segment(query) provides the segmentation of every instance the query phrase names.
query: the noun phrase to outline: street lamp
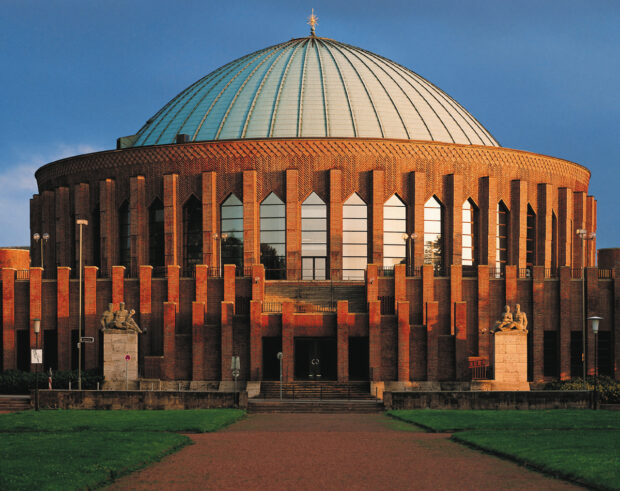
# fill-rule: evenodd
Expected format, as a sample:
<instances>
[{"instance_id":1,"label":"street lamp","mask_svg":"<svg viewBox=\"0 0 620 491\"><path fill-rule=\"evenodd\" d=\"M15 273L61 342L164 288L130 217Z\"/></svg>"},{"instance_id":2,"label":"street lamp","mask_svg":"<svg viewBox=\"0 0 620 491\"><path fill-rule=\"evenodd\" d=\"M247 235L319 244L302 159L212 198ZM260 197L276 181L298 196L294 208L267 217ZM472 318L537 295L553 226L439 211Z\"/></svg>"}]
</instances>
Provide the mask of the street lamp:
<instances>
[{"instance_id":1,"label":"street lamp","mask_svg":"<svg viewBox=\"0 0 620 491\"><path fill-rule=\"evenodd\" d=\"M223 270L222 249L222 241L226 240L227 239L229 235L226 233L221 233L221 236L214 232L213 236L213 240L218 241L218 248L219 246L218 253L220 275L223 276Z\"/></svg>"},{"instance_id":2,"label":"street lamp","mask_svg":"<svg viewBox=\"0 0 620 491\"><path fill-rule=\"evenodd\" d=\"M36 383L35 388L35 410L38 411L39 409L39 384L38 386L39 378L39 365L42 360L39 351L39 343L40 323L40 319L33 319L33 328L36 336L35 349L35 355L34 359L35 363Z\"/></svg>"},{"instance_id":3,"label":"street lamp","mask_svg":"<svg viewBox=\"0 0 620 491\"><path fill-rule=\"evenodd\" d=\"M238 356L232 356L231 363L231 370L234 380L234 393L235 405L237 405L238 404L237 399L237 379L240 373L240 357Z\"/></svg>"},{"instance_id":4,"label":"street lamp","mask_svg":"<svg viewBox=\"0 0 620 491\"><path fill-rule=\"evenodd\" d=\"M598 405L598 345L598 340L599 322L604 318L597 316L592 316L586 320L591 321L592 329L594 335L595 341L595 350L594 348L595 356L595 409Z\"/></svg>"},{"instance_id":5,"label":"street lamp","mask_svg":"<svg viewBox=\"0 0 620 491\"><path fill-rule=\"evenodd\" d=\"M40 260L41 268L45 267L44 266L44 255L43 257L44 244L49 240L50 236L47 232L42 234L42 236L38 233L34 233L32 237L36 244L40 242L40 247L41 251Z\"/></svg>"},{"instance_id":6,"label":"street lamp","mask_svg":"<svg viewBox=\"0 0 620 491\"><path fill-rule=\"evenodd\" d=\"M587 386L586 383L586 314L585 281L585 264L586 260L585 247L585 241L594 239L596 237L596 233L588 234L586 229L577 229L576 234L580 237L581 241L582 259L581 263L582 295L582 363L583 385L585 391Z\"/></svg>"},{"instance_id":7,"label":"street lamp","mask_svg":"<svg viewBox=\"0 0 620 491\"><path fill-rule=\"evenodd\" d=\"M82 362L82 268L83 255L82 242L82 227L88 225L88 220L84 219L77 219L76 223L79 227L79 285L78 308L78 390L82 390L81 368Z\"/></svg>"},{"instance_id":8,"label":"street lamp","mask_svg":"<svg viewBox=\"0 0 620 491\"><path fill-rule=\"evenodd\" d=\"M411 234L403 233L401 237L404 241L408 242L408 260L407 265L408 271L408 275L411 276L413 275L413 263L414 265L412 247L413 249L413 241L417 239L417 233L413 232Z\"/></svg>"}]
</instances>

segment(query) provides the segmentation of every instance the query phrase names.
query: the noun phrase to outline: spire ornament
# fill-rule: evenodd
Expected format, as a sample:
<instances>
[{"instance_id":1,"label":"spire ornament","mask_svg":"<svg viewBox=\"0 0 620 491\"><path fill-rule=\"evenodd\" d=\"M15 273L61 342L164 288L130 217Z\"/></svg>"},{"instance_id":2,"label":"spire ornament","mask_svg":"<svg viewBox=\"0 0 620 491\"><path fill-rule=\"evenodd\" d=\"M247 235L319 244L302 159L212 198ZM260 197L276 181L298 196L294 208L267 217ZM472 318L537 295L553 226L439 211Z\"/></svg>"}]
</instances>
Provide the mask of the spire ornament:
<instances>
[{"instance_id":1,"label":"spire ornament","mask_svg":"<svg viewBox=\"0 0 620 491\"><path fill-rule=\"evenodd\" d=\"M311 26L310 34L311 36L315 36L315 27L318 23L318 18L314 13L314 9L312 9L312 13L311 14L308 18L308 20L307 24Z\"/></svg>"}]
</instances>

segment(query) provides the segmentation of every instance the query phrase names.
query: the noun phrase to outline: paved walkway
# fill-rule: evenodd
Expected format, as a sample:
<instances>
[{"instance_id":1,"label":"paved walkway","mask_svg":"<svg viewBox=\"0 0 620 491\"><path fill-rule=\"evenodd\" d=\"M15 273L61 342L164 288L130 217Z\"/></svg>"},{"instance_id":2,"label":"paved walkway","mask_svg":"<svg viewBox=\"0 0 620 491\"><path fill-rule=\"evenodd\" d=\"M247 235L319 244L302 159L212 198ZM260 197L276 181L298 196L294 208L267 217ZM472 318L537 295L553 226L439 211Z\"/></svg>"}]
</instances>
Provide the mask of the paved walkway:
<instances>
[{"instance_id":1,"label":"paved walkway","mask_svg":"<svg viewBox=\"0 0 620 491\"><path fill-rule=\"evenodd\" d=\"M549 478L506 461L477 452L448 440L449 435L419 432L416 428L379 414L254 414L219 433L189 435L195 443L170 456L146 469L119 480L111 489L164 489L168 490L207 489L331 490L354 489L392 490L403 489L543 489L547 490L576 489L569 484Z\"/></svg>"}]
</instances>

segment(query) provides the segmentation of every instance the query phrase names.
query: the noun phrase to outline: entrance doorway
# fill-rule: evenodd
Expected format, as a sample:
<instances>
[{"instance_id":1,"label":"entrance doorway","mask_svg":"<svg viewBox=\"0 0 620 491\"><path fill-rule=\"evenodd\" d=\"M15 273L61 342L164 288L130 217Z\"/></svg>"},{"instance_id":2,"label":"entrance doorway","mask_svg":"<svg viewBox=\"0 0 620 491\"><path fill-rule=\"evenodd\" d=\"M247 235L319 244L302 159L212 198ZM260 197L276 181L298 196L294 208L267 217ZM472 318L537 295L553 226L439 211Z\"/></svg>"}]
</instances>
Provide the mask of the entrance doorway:
<instances>
[{"instance_id":1,"label":"entrance doorway","mask_svg":"<svg viewBox=\"0 0 620 491\"><path fill-rule=\"evenodd\" d=\"M364 380L369 380L369 337L349 337L349 379L353 381Z\"/></svg>"},{"instance_id":2,"label":"entrance doorway","mask_svg":"<svg viewBox=\"0 0 620 491\"><path fill-rule=\"evenodd\" d=\"M315 381L328 380L336 380L337 376L337 356L336 339L332 338L295 338L295 379L300 380L311 380Z\"/></svg>"},{"instance_id":3,"label":"entrance doorway","mask_svg":"<svg viewBox=\"0 0 620 491\"><path fill-rule=\"evenodd\" d=\"M262 337L263 367L263 380L279 380L279 361L277 358L277 353L281 351L282 348L281 337Z\"/></svg>"},{"instance_id":4,"label":"entrance doorway","mask_svg":"<svg viewBox=\"0 0 620 491\"><path fill-rule=\"evenodd\" d=\"M326 280L326 257L302 257L302 280Z\"/></svg>"}]
</instances>

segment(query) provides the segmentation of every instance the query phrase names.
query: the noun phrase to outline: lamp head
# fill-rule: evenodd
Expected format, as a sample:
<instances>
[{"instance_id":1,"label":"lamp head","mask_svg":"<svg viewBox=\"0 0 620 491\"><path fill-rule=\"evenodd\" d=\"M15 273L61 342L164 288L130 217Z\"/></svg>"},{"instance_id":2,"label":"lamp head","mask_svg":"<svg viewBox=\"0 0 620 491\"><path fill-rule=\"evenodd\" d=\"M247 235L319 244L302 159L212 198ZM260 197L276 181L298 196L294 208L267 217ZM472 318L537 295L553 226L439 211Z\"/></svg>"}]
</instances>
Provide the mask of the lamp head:
<instances>
[{"instance_id":1,"label":"lamp head","mask_svg":"<svg viewBox=\"0 0 620 491\"><path fill-rule=\"evenodd\" d=\"M593 316L586 319L592 322L592 330L594 334L597 334L599 329L599 322L604 318L597 316Z\"/></svg>"},{"instance_id":2,"label":"lamp head","mask_svg":"<svg viewBox=\"0 0 620 491\"><path fill-rule=\"evenodd\" d=\"M40 319L34 319L33 322L33 329L36 335L40 333Z\"/></svg>"},{"instance_id":3,"label":"lamp head","mask_svg":"<svg viewBox=\"0 0 620 491\"><path fill-rule=\"evenodd\" d=\"M33 239L36 243L37 242L39 241L41 237L39 233L35 233L34 235L33 233Z\"/></svg>"},{"instance_id":4,"label":"lamp head","mask_svg":"<svg viewBox=\"0 0 620 491\"><path fill-rule=\"evenodd\" d=\"M45 242L47 242L48 241L50 237L49 233L45 232L47 233L43 233L42 237Z\"/></svg>"}]
</instances>

